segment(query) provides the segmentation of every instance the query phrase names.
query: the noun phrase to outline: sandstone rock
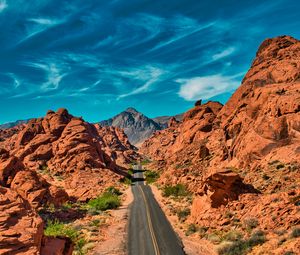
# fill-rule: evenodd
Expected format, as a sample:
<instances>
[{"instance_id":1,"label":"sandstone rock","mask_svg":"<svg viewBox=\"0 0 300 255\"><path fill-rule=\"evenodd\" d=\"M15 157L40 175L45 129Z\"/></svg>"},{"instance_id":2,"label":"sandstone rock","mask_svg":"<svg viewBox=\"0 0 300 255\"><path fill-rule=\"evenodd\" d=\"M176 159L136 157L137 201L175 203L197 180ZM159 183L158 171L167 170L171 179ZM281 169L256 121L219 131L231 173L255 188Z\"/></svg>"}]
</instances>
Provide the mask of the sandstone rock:
<instances>
[{"instance_id":1,"label":"sandstone rock","mask_svg":"<svg viewBox=\"0 0 300 255\"><path fill-rule=\"evenodd\" d=\"M238 174L233 172L230 170L224 170L211 175L205 181L200 195L204 196L208 196L210 201L211 207L216 208L222 205L226 205L230 201L237 200L240 194L249 193L260 193L250 185L244 184L242 178Z\"/></svg>"},{"instance_id":2,"label":"sandstone rock","mask_svg":"<svg viewBox=\"0 0 300 255\"><path fill-rule=\"evenodd\" d=\"M14 254L35 255L39 254L41 240L43 229L43 224L42 220L30 207L28 203L19 196L16 192L9 189L0 186L0 254Z\"/></svg>"},{"instance_id":3,"label":"sandstone rock","mask_svg":"<svg viewBox=\"0 0 300 255\"><path fill-rule=\"evenodd\" d=\"M300 41L288 36L283 36L265 40L259 49L250 69L244 78L241 85L224 106L216 102L210 102L196 106L184 114L183 121L176 127L171 127L157 133L144 142L140 149L141 153L155 161L148 167L160 170L160 177L159 181L161 185L182 183L195 194L192 206L190 221L203 226L210 226L216 229L220 229L220 223L226 223L228 219L224 218L224 210L232 210L240 221L248 217L258 217L260 228L269 231L280 226L287 230L293 226L299 224L297 213L298 209L293 199L288 197L287 192L300 186L300 170L300 149ZM231 169L235 172L219 172L219 169ZM255 188L261 192L257 194Z\"/></svg>"},{"instance_id":4,"label":"sandstone rock","mask_svg":"<svg viewBox=\"0 0 300 255\"><path fill-rule=\"evenodd\" d=\"M70 239L66 238L45 237L43 237L42 241L41 252L42 255L72 255L74 249L74 245Z\"/></svg>"}]
</instances>

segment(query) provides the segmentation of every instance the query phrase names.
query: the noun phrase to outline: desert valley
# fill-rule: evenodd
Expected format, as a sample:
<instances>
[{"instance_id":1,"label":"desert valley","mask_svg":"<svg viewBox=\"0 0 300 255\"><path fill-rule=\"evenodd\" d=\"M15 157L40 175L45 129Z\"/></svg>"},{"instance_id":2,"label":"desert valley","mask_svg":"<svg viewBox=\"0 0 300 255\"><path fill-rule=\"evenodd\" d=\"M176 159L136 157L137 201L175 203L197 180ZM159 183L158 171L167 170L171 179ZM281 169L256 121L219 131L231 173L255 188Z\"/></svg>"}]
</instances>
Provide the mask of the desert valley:
<instances>
[{"instance_id":1,"label":"desert valley","mask_svg":"<svg viewBox=\"0 0 300 255\"><path fill-rule=\"evenodd\" d=\"M250 67L241 84L225 105L215 101L202 102L200 97L193 108L182 114L153 118L148 118L131 107L112 119L95 123L86 122L82 117L75 117L67 109L49 110L44 117L19 122L1 127L0 132L0 254L52 255L89 254L131 254L128 248L130 213L133 196L131 190L135 183L134 173L139 169L147 185L151 187L154 196L180 240L184 254L214 255L219 254L268 254L285 255L300 254L300 41L290 36L279 36L262 42ZM154 254L170 254L159 251L159 246Z\"/></svg>"}]
</instances>

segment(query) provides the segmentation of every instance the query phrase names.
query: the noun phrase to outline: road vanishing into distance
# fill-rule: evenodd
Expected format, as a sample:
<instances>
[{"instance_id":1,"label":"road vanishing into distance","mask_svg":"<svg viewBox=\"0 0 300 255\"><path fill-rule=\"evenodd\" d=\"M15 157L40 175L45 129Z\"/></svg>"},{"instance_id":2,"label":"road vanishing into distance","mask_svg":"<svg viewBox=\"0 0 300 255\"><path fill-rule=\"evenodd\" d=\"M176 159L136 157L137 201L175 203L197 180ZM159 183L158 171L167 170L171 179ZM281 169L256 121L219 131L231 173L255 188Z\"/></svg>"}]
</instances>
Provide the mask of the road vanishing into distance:
<instances>
[{"instance_id":1,"label":"road vanishing into distance","mask_svg":"<svg viewBox=\"0 0 300 255\"><path fill-rule=\"evenodd\" d=\"M132 204L129 218L128 241L128 251L129 255L184 255L181 241L177 236L162 210L155 199L150 187L148 185L144 185L143 171L140 166L136 165L134 168L132 191L134 196L134 200Z\"/></svg>"}]
</instances>

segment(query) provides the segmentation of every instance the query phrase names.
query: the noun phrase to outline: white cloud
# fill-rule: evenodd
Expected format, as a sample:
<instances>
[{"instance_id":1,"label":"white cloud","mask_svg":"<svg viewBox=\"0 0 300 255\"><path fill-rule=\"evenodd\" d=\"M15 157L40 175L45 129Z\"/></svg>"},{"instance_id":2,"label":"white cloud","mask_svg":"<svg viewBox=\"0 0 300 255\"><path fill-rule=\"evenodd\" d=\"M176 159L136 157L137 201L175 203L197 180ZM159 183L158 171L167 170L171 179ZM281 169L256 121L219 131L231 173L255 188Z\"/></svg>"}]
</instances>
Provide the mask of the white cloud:
<instances>
[{"instance_id":1,"label":"white cloud","mask_svg":"<svg viewBox=\"0 0 300 255\"><path fill-rule=\"evenodd\" d=\"M196 77L189 79L179 79L175 81L181 84L181 86L178 95L188 101L194 101L200 99L208 99L214 96L227 92L231 91L235 89L239 86L240 82L234 78L241 75L230 76L224 76L220 74L216 75L206 76L200 77Z\"/></svg>"},{"instance_id":2,"label":"white cloud","mask_svg":"<svg viewBox=\"0 0 300 255\"><path fill-rule=\"evenodd\" d=\"M159 81L161 76L164 72L161 69L153 67L150 67L150 79L149 79L141 86L127 93L120 95L119 95L118 99L126 97L133 95L135 95L146 92L150 91L152 85ZM141 78L145 78L144 75L143 71L142 71L139 73L135 71L131 72L133 73L128 72L127 75L133 75L133 74L137 75L137 77Z\"/></svg>"},{"instance_id":3,"label":"white cloud","mask_svg":"<svg viewBox=\"0 0 300 255\"><path fill-rule=\"evenodd\" d=\"M8 6L6 2L6 0L1 0L0 3L0 13L4 11Z\"/></svg>"},{"instance_id":4,"label":"white cloud","mask_svg":"<svg viewBox=\"0 0 300 255\"><path fill-rule=\"evenodd\" d=\"M46 72L46 82L44 82L40 88L41 92L45 92L58 89L59 85L61 81L67 74L68 73L63 73L63 70L60 69L62 68L57 65L59 64L51 63L47 64L43 63L36 63L28 62L23 64L35 68L40 69Z\"/></svg>"},{"instance_id":5,"label":"white cloud","mask_svg":"<svg viewBox=\"0 0 300 255\"><path fill-rule=\"evenodd\" d=\"M62 22L63 21L53 19L53 20L45 18L32 18L27 20L41 25L50 26L56 25Z\"/></svg>"},{"instance_id":6,"label":"white cloud","mask_svg":"<svg viewBox=\"0 0 300 255\"><path fill-rule=\"evenodd\" d=\"M221 59L230 55L236 50L234 47L229 47L218 53L213 55L212 58L214 61L217 60Z\"/></svg>"}]
</instances>

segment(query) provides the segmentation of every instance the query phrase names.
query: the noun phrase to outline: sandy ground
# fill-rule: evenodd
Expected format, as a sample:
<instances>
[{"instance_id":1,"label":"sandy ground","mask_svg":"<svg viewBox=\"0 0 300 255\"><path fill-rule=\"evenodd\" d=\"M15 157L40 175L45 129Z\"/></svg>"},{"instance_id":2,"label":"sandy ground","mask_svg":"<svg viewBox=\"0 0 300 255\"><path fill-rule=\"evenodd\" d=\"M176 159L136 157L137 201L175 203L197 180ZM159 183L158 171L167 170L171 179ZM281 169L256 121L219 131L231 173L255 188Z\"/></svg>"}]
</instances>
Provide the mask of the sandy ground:
<instances>
[{"instance_id":1,"label":"sandy ground","mask_svg":"<svg viewBox=\"0 0 300 255\"><path fill-rule=\"evenodd\" d=\"M182 241L184 248L185 253L188 255L214 255L218 254L214 251L214 247L207 241L199 238L200 237L194 236L186 236L184 230L184 224L179 222L178 218L177 216L172 214L170 210L166 204L166 198L165 198L161 195L161 191L155 186L154 185L150 185L153 193L160 206L163 210L176 233L178 234Z\"/></svg>"},{"instance_id":2,"label":"sandy ground","mask_svg":"<svg viewBox=\"0 0 300 255\"><path fill-rule=\"evenodd\" d=\"M111 210L111 216L110 221L107 225L107 228L101 231L105 234L104 240L96 245L91 254L96 255L123 255L127 254L126 248L127 244L127 228L129 212L129 206L133 201L133 195L131 191L131 187L128 187L124 193L124 197L122 202L122 206L115 210Z\"/></svg>"}]
</instances>

